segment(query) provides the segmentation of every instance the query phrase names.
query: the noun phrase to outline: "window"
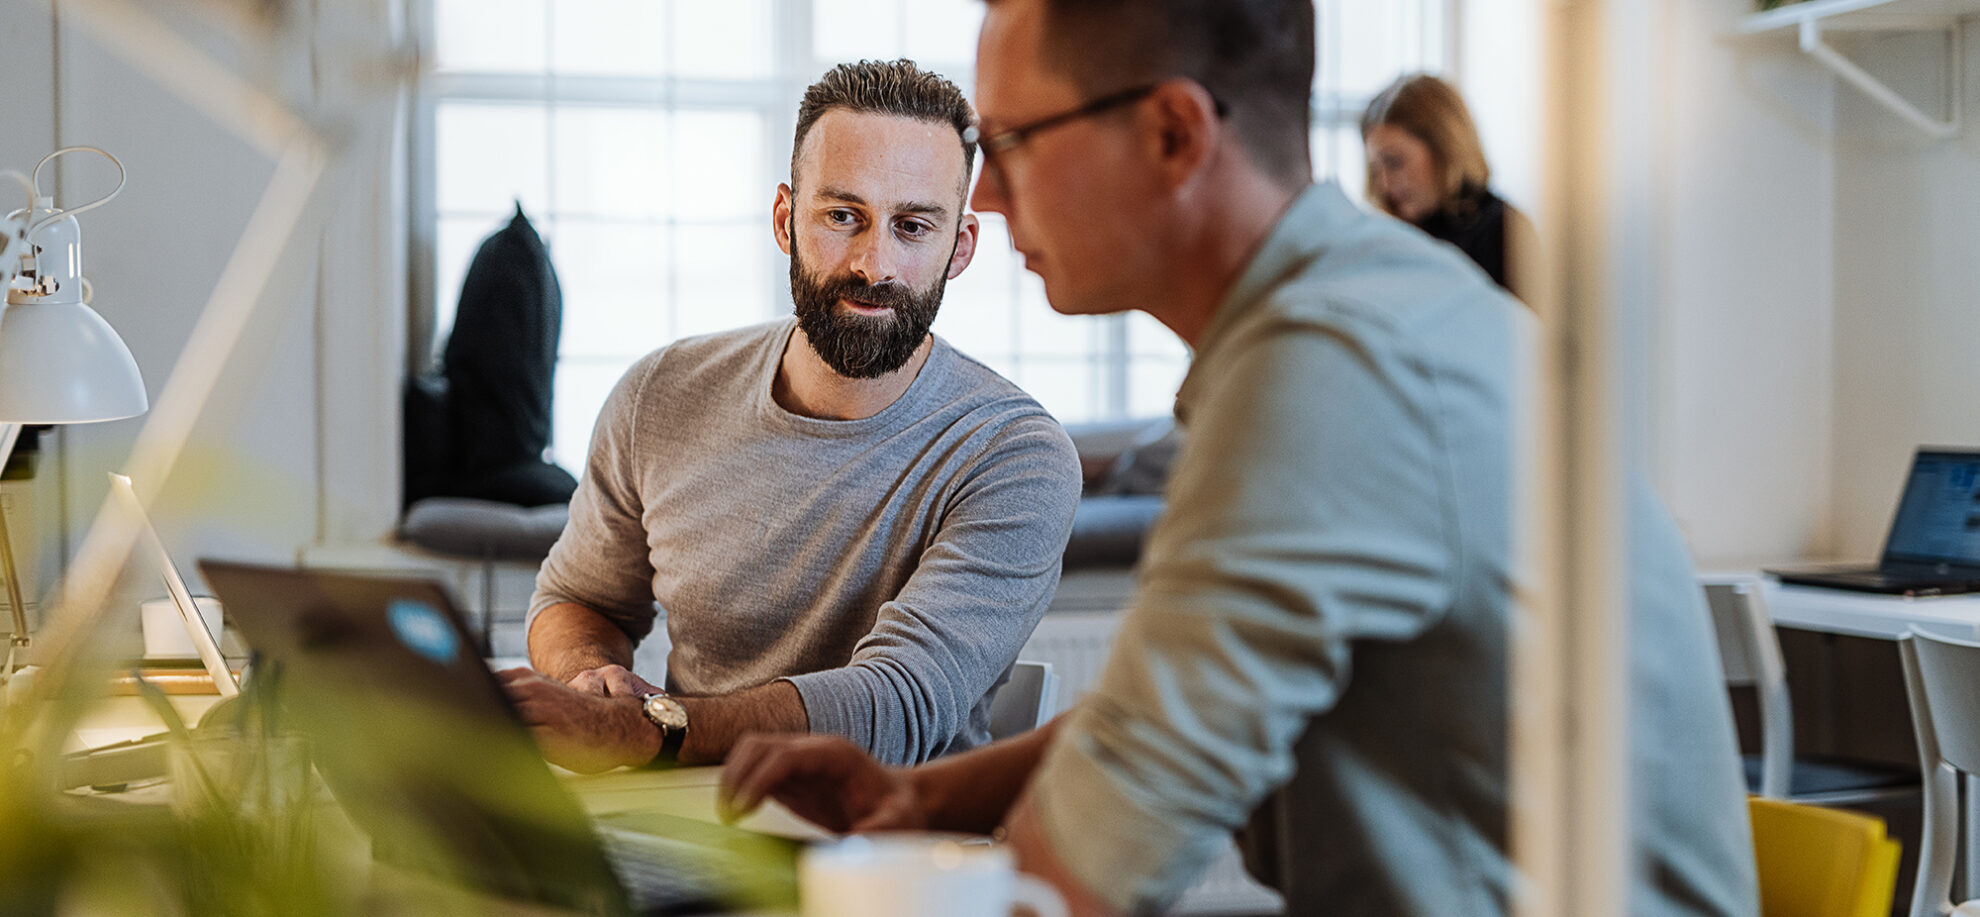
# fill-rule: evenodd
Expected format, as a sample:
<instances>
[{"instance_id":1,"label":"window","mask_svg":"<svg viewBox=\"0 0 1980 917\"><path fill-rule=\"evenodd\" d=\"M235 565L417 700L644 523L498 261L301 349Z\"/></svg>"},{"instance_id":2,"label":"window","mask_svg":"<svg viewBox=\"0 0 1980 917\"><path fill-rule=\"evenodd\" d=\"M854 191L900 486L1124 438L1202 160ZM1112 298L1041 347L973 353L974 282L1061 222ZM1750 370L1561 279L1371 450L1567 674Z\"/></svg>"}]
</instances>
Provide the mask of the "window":
<instances>
[{"instance_id":1,"label":"window","mask_svg":"<svg viewBox=\"0 0 1980 917\"><path fill-rule=\"evenodd\" d=\"M557 375L552 457L567 468L581 469L595 414L614 382L635 359L673 339L768 320L790 311L786 263L770 233L772 189L786 178L797 102L807 84L840 60L912 58L969 90L980 2L966 0L428 0L422 14L439 62L414 115L415 342L442 341L474 249L521 204L549 245L564 291L564 320ZM1187 351L1147 316L1066 317L1050 310L1038 279L1020 269L998 216L987 215L973 266L952 282L934 330L1030 391L1064 423L1165 414L1187 365ZM1337 177L1355 198L1363 175L1356 117L1369 95L1402 70L1438 69L1443 59L1443 0L1321 0L1314 151L1317 174Z\"/></svg>"}]
</instances>

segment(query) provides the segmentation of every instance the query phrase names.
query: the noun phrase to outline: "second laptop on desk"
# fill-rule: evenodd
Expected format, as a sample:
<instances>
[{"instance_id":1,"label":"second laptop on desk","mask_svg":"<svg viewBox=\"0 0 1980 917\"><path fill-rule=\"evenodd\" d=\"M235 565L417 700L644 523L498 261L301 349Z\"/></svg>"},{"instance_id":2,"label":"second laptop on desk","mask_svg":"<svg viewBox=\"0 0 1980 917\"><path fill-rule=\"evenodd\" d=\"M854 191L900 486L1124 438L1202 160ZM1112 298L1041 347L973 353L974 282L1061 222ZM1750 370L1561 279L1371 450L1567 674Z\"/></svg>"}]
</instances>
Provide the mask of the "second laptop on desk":
<instances>
[{"instance_id":1,"label":"second laptop on desk","mask_svg":"<svg viewBox=\"0 0 1980 917\"><path fill-rule=\"evenodd\" d=\"M713 803L707 774L646 782L639 775L591 780L602 795L588 808L552 772L481 658L444 589L429 581L243 565L207 560L199 568L256 655L253 691L275 704L288 726L309 740L317 769L353 822L371 836L375 858L398 868L437 875L498 897L541 903L589 914L706 913L733 907L789 906L794 903L797 842L686 817ZM613 784L645 786L653 796L645 807L609 792Z\"/></svg>"},{"instance_id":2,"label":"second laptop on desk","mask_svg":"<svg viewBox=\"0 0 1980 917\"><path fill-rule=\"evenodd\" d=\"M1768 569L1783 583L1897 595L1942 595L1980 592L1980 450L1928 447L1917 452L1885 544L1882 560L1874 565L1812 569Z\"/></svg>"}]
</instances>

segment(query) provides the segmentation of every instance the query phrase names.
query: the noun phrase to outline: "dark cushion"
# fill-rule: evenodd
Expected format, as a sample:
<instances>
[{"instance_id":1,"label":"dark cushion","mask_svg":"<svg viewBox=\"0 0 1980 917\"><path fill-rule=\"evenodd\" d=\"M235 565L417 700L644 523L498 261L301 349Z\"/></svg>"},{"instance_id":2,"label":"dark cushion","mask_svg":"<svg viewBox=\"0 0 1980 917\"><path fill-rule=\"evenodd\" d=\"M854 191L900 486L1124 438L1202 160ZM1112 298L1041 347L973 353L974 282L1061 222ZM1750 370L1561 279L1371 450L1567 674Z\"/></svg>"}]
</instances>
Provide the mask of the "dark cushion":
<instances>
[{"instance_id":1,"label":"dark cushion","mask_svg":"<svg viewBox=\"0 0 1980 917\"><path fill-rule=\"evenodd\" d=\"M1064 558L1065 568L1117 565L1132 565L1138 561L1147 531L1164 509L1164 501L1159 496L1137 495L1087 497L1079 501Z\"/></svg>"},{"instance_id":2,"label":"dark cushion","mask_svg":"<svg viewBox=\"0 0 1980 917\"><path fill-rule=\"evenodd\" d=\"M408 510L400 526L400 538L418 546L441 553L491 559L542 561L568 522L568 505L563 503L527 508L492 501L447 497L435 497L419 501Z\"/></svg>"},{"instance_id":3,"label":"dark cushion","mask_svg":"<svg viewBox=\"0 0 1980 917\"><path fill-rule=\"evenodd\" d=\"M1151 423L1120 454L1114 463L1111 473L1096 491L1095 495L1162 495L1181 442L1181 435L1173 420L1165 418Z\"/></svg>"},{"instance_id":4,"label":"dark cushion","mask_svg":"<svg viewBox=\"0 0 1980 917\"><path fill-rule=\"evenodd\" d=\"M488 472L504 466L541 459L551 440L552 381L561 326L561 291L548 251L519 206L510 223L481 243L464 280L452 329L446 346L444 364L450 388L455 439L463 469L470 473Z\"/></svg>"}]
</instances>

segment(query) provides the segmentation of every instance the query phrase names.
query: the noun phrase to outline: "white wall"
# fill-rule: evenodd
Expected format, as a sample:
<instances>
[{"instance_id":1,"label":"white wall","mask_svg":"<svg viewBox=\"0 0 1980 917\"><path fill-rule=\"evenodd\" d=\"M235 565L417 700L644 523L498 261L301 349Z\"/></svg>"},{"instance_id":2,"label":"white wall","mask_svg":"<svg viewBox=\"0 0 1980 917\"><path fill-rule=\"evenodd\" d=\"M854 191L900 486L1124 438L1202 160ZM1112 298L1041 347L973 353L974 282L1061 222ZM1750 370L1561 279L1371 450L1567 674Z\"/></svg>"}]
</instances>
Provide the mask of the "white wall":
<instances>
[{"instance_id":1,"label":"white wall","mask_svg":"<svg viewBox=\"0 0 1980 917\"><path fill-rule=\"evenodd\" d=\"M56 572L56 552L44 547L60 536L55 522L60 512L58 479L54 469L57 444L52 438L43 440L42 462L37 477L21 490L32 496L23 503L33 518L12 517L17 527L33 526L31 531L15 533L24 588L31 592L26 602L32 610L38 603L37 586L51 582ZM0 131L0 169L26 171L55 147L55 109L53 92L9 92L0 95L0 120L7 128ZM55 41L53 21L30 4L0 4L0 46L7 49L8 72L14 82L53 86ZM10 211L24 205L23 194L11 181L0 185L0 210Z\"/></svg>"},{"instance_id":2,"label":"white wall","mask_svg":"<svg viewBox=\"0 0 1980 917\"><path fill-rule=\"evenodd\" d=\"M1836 545L1858 558L1876 556L1914 447L1921 444L1980 446L1980 43L1980 25L1965 26L1964 131L1952 140L1931 140L1851 88L1838 89L1835 191L1834 260L1837 341L1834 428ZM1944 39L1937 34L1860 36L1838 47L1932 115L1944 112Z\"/></svg>"},{"instance_id":3,"label":"white wall","mask_svg":"<svg viewBox=\"0 0 1980 917\"><path fill-rule=\"evenodd\" d=\"M1832 228L1835 218L1835 86L1784 37L1733 39L1727 33L1747 5L1716 0L1680 0L1672 8L1669 110L1671 173L1665 224L1664 315L1660 358L1656 478L1701 562L1829 554L1835 547L1828 501L1835 475L1832 455Z\"/></svg>"},{"instance_id":4,"label":"white wall","mask_svg":"<svg viewBox=\"0 0 1980 917\"><path fill-rule=\"evenodd\" d=\"M176 470L158 492L154 516L181 569L197 583L193 562L204 555L291 563L301 548L324 540L373 541L389 532L398 501L397 388L404 348L404 218L392 190L403 162L393 146L398 117L390 101L359 110L351 102L387 71L371 56L394 35L400 11L395 3L374 0L301 11L312 27L287 45L267 33L241 32L213 14L190 14L177 4L143 4L170 19L172 29L275 95L322 116L325 135L352 153L350 168L330 175L316 231L306 233L206 405ZM0 4L0 37L29 54L8 59L19 82L8 95L26 108L18 121L49 130L0 133L0 167L32 162L59 143L100 145L121 157L131 176L120 198L81 219L96 307L131 345L155 405L275 169L274 160L119 59L74 9L57 0L53 13L35 3ZM147 418L65 429L50 484L62 497L54 522L42 525L42 553L52 565L72 556L106 493L106 472L121 469ZM162 591L147 557L129 566L113 606L113 637L136 645L136 599ZM80 203L108 187L113 171L78 157L62 171L58 203Z\"/></svg>"}]
</instances>

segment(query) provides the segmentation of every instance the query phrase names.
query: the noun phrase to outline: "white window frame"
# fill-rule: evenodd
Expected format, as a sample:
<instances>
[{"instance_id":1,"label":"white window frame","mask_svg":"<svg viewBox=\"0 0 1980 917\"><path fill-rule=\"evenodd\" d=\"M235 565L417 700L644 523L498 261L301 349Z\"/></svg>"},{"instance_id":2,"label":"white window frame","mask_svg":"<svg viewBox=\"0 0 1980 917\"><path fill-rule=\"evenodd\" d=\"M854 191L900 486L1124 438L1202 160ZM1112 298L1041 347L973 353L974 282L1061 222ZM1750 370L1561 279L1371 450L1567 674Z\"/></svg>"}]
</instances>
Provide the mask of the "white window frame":
<instances>
[{"instance_id":1,"label":"white window frame","mask_svg":"<svg viewBox=\"0 0 1980 917\"><path fill-rule=\"evenodd\" d=\"M681 109L751 109L764 117L762 159L769 173L764 196L785 171L797 103L805 88L832 63L812 60L812 0L770 0L772 70L762 81L697 80L672 77L566 76L518 74L444 73L433 76L414 94L408 134L410 219L408 374L430 371L438 361L435 347L441 304L436 302L438 211L436 165L436 111L441 100L475 100L510 103L648 105ZM1059 364L1082 363L1093 373L1088 410L1092 420L1121 419L1129 415L1136 362L1128 315L1089 317L1091 349L1082 357L1028 356L1019 343L1011 361L1014 369L1033 359ZM1355 129L1368 93L1327 92L1327 62L1336 29L1331 3L1318 8L1320 55L1312 117L1316 177L1328 178L1360 167L1347 165L1325 143L1330 130ZM1439 28L1420 28L1413 56L1429 71L1448 71L1453 55L1454 0L1416 0L1418 15L1437 19ZM430 47L434 42L433 0L410 0L412 25ZM778 270L771 295L779 305L789 302L788 279ZM973 86L973 72L950 67L942 72L967 90ZM583 445L557 444L567 464ZM1349 197L1359 199L1360 188L1343 185ZM555 210L554 182L548 206ZM667 343L656 339L648 348Z\"/></svg>"}]
</instances>

